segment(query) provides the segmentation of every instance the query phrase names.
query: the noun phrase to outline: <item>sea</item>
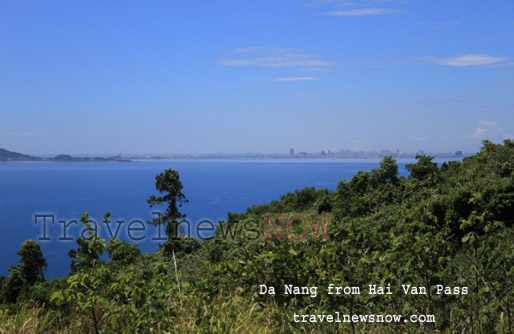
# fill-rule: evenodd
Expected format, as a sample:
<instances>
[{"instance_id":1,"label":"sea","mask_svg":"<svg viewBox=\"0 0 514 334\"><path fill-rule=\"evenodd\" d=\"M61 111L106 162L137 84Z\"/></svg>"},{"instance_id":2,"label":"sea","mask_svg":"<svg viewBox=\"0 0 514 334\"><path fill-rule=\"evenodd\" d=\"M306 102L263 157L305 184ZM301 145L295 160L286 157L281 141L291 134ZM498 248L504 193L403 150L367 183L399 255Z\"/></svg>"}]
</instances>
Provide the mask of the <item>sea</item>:
<instances>
[{"instance_id":1,"label":"sea","mask_svg":"<svg viewBox=\"0 0 514 334\"><path fill-rule=\"evenodd\" d=\"M238 213L245 212L248 207L280 199L281 195L306 187L325 188L335 190L340 179L349 179L360 170L367 171L379 167L380 159L301 159L239 158L235 159L219 159L147 160L124 162L0 162L0 275L8 275L8 268L19 263L18 249L24 241L30 239L37 240L48 263L46 279L68 275L70 259L67 251L77 247L76 239L84 234L84 226L77 221L87 209L90 218L99 223L99 235L105 239L114 236L130 242L137 242L142 252L152 252L158 249L164 234L163 230L146 223L165 211L164 207L150 207L147 202L150 195L159 195L155 188L155 176L170 167L179 172L184 194L188 200L180 209L185 214L192 236L198 238L207 237L218 221L226 221L228 212ZM416 161L413 159L398 159L400 175L408 176L405 165ZM101 223L106 212L111 213L110 224L106 225ZM198 236L194 227L202 224L202 233ZM449 159L434 159L439 163Z\"/></svg>"}]
</instances>

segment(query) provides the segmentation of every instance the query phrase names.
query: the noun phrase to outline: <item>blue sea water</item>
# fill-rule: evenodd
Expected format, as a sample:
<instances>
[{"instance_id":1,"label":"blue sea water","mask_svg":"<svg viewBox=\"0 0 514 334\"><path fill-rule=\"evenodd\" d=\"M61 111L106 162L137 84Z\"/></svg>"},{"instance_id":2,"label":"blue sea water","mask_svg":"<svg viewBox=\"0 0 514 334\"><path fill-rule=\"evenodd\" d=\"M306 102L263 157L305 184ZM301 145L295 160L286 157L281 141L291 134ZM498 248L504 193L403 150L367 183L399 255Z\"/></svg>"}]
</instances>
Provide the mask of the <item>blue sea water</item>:
<instances>
[{"instance_id":1,"label":"blue sea water","mask_svg":"<svg viewBox=\"0 0 514 334\"><path fill-rule=\"evenodd\" d=\"M92 218L100 223L105 212L111 212L112 234L116 231L118 219L122 221L118 238L128 240L127 226L132 222L132 235L143 239L137 243L144 253L154 251L158 248L158 241L153 240L159 233L153 226L135 222L152 220L152 210L146 201L149 196L156 193L154 185L156 175L169 167L178 170L184 187L183 192L189 201L182 209L193 226L205 218L213 222L226 219L227 212L244 212L248 206L266 203L278 199L282 194L306 187L326 188L334 190L341 179L349 179L359 170L368 171L379 166L380 159L221 159L216 160L150 160L127 162L77 162L69 163L47 162L18 162L0 163L0 255L0 275L7 275L9 266L17 264L19 259L17 252L22 242L28 239L38 240L48 264L47 278L63 276L68 273L70 260L67 255L69 250L77 247L74 240L58 240L63 234L63 226L58 220L65 220L68 225L67 236L74 239L84 230L82 225L70 223L72 219L77 219L87 210ZM50 214L55 217L52 225L49 219L44 232L42 219L35 220L36 214ZM408 176L404 166L415 160L398 160L400 175ZM104 238L109 234L105 228L100 233ZM145 231L134 231L144 225ZM44 237L51 240L40 240Z\"/></svg>"}]
</instances>

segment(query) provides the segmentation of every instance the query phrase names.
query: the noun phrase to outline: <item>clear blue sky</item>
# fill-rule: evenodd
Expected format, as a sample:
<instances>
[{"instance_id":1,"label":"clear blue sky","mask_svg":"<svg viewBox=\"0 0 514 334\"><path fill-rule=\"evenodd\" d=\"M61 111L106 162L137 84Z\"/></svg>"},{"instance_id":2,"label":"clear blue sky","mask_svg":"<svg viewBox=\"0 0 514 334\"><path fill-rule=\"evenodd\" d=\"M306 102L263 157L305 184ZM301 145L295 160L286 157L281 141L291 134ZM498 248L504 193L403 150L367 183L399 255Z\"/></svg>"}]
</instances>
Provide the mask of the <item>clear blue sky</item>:
<instances>
[{"instance_id":1,"label":"clear blue sky","mask_svg":"<svg viewBox=\"0 0 514 334\"><path fill-rule=\"evenodd\" d=\"M513 0L491 1L458 0L446 1L344 0L108 1L4 1L0 1L0 147L26 153L143 153L288 152L289 148L312 152L329 149L425 151L442 152L458 150L476 151L484 138L498 142L514 136L514 4Z\"/></svg>"}]
</instances>

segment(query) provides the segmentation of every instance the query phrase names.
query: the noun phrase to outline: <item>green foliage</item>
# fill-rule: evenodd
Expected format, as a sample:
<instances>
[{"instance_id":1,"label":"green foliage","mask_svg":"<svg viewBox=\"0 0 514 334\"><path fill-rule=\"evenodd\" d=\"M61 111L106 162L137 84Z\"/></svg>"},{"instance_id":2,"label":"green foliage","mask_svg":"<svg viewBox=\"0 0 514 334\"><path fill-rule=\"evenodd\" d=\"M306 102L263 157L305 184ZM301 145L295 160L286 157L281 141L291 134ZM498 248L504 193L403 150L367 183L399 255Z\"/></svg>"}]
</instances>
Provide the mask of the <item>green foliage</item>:
<instances>
[{"instance_id":1,"label":"green foliage","mask_svg":"<svg viewBox=\"0 0 514 334\"><path fill-rule=\"evenodd\" d=\"M390 182L395 184L398 180L398 167L396 164L396 160L389 156L383 158L380 164L380 168L374 169L372 171L373 178L376 184L380 185L381 184L385 184Z\"/></svg>"},{"instance_id":2,"label":"green foliage","mask_svg":"<svg viewBox=\"0 0 514 334\"><path fill-rule=\"evenodd\" d=\"M161 173L156 176L155 187L158 192L165 195L158 197L152 194L147 201L150 205L150 207L157 205L167 205L166 211L160 218L153 221L153 225L166 224L166 233L169 239L176 239L178 236L178 223L185 218L185 214L180 213L179 208L183 204L188 202L185 196L182 192L183 186L180 180L178 172L170 168Z\"/></svg>"},{"instance_id":3,"label":"green foliage","mask_svg":"<svg viewBox=\"0 0 514 334\"><path fill-rule=\"evenodd\" d=\"M20 256L20 264L13 266L9 268L10 275L6 278L2 278L0 286L0 300L6 303L15 303L20 296L29 294L29 290L34 284L43 282L45 281L44 272L47 266L46 258L44 258L39 245L35 240L26 240L21 246L17 254Z\"/></svg>"},{"instance_id":4,"label":"green foliage","mask_svg":"<svg viewBox=\"0 0 514 334\"><path fill-rule=\"evenodd\" d=\"M85 225L88 234L88 238L78 238L76 241L79 246L78 250L69 250L68 256L73 259L70 264L70 269L72 273L81 272L79 271L94 267L101 260L100 258L105 250L105 240L101 239L91 225L91 223L96 224L96 223L90 220L86 210L84 214L79 220ZM110 212L103 217L105 222L109 221Z\"/></svg>"},{"instance_id":5,"label":"green foliage","mask_svg":"<svg viewBox=\"0 0 514 334\"><path fill-rule=\"evenodd\" d=\"M20 249L17 254L20 256L20 260L22 272L23 276L27 283L27 284L32 285L37 282L41 282L45 280L44 275L47 266L47 262L42 253L39 245L36 241L32 240L26 240L22 245Z\"/></svg>"},{"instance_id":6,"label":"green foliage","mask_svg":"<svg viewBox=\"0 0 514 334\"><path fill-rule=\"evenodd\" d=\"M281 196L279 201L274 200L269 204L256 205L248 209L246 213L248 215L260 215L268 213L288 213L315 210L327 212L331 210L331 192L326 189L316 189L313 187L306 187L306 188L299 190L298 189ZM240 215L232 213L228 213L229 221L244 217L244 214Z\"/></svg>"},{"instance_id":7,"label":"green foliage","mask_svg":"<svg viewBox=\"0 0 514 334\"><path fill-rule=\"evenodd\" d=\"M106 285L112 279L111 274L107 268L101 265L100 257L104 253L107 243L96 234L91 226L87 210L80 219L87 229L88 236L87 240L83 238L76 240L80 247L77 251L69 253L76 259L73 263L73 274L70 275L67 280L68 287L63 291L57 291L52 294L51 300L61 304L67 302L72 305L76 311L86 314L89 321L87 325L94 329L94 333L99 333L102 322L106 314L110 302L105 293ZM104 221L108 221L110 215L109 213L104 216Z\"/></svg>"},{"instance_id":8,"label":"green foliage","mask_svg":"<svg viewBox=\"0 0 514 334\"><path fill-rule=\"evenodd\" d=\"M126 265L134 262L138 258L142 251L139 249L137 244L131 244L125 241L120 240L115 238L111 238L107 244L106 251L112 261L116 262L122 265Z\"/></svg>"},{"instance_id":9,"label":"green foliage","mask_svg":"<svg viewBox=\"0 0 514 334\"><path fill-rule=\"evenodd\" d=\"M435 181L438 175L439 171L437 163L432 162L433 158L431 157L417 155L415 159L418 159L418 163L414 164L410 164L406 165L406 169L410 172L410 177L419 181L427 180L431 181Z\"/></svg>"},{"instance_id":10,"label":"green foliage","mask_svg":"<svg viewBox=\"0 0 514 334\"><path fill-rule=\"evenodd\" d=\"M302 332L327 333L511 333L514 329L514 144L508 139L503 145L486 142L477 156L441 164L440 168L427 156L417 156L417 163L407 165L409 178L398 177L398 167L391 157L384 158L379 167L369 172L359 172L350 180L341 180L335 192L307 188L283 195L278 201L251 207L243 213L229 213L227 221L219 224L214 237L202 242L189 238L172 238L154 254L140 254L138 247L112 238L108 244L93 233L86 213L81 219L90 234L87 239L81 239L73 257L75 270L64 281L38 282L29 286L22 267L31 261L10 268L11 275L0 280L3 302L17 302L11 312L0 310L0 328L20 328L17 323L25 321L36 326L39 320L46 331L113 333L213 333L291 333ZM310 236L298 242L291 238L265 240L266 224L262 214L283 214L286 220L299 212L307 216L330 213L332 217L328 241ZM436 323L361 324L293 323L292 314L332 314L336 312L356 314L435 314ZM186 200L181 192L182 186L175 171L169 170L157 176L156 188L166 196L149 198L150 205L169 204L163 222L173 222L183 218L177 208ZM371 284L390 286L395 292L390 295L327 295L328 284L357 286L364 290ZM317 296L259 295L259 284L276 287L280 292L285 284L321 287ZM468 287L468 294L457 296L437 294L433 286L438 285ZM53 312L47 318L35 307L33 316L22 302L29 300L37 301ZM400 284L428 287L428 295L402 294ZM304 227L302 220L296 219L287 228L296 236L301 235ZM110 256L111 261L101 261L104 251ZM233 235L227 237L226 227L232 228ZM170 254L176 254L176 268Z\"/></svg>"},{"instance_id":11,"label":"green foliage","mask_svg":"<svg viewBox=\"0 0 514 334\"><path fill-rule=\"evenodd\" d=\"M69 275L64 289L54 291L50 299L52 303L69 307L71 313L79 315L79 320L73 325L87 333L118 333L130 328L131 333L147 333L152 329L173 320L175 313L170 301L174 288L173 280L167 278L169 264L156 261L152 263L150 269L143 266L143 270L130 270L125 267L139 261L140 251L136 245L131 245L123 241L111 239L108 244L96 234L90 224L87 210L80 220L86 227L89 236L79 243L80 247L76 254L79 261L75 262L76 271ZM106 251L111 258L112 262L103 262L99 259ZM106 214L103 221L108 221L110 215Z\"/></svg>"},{"instance_id":12,"label":"green foliage","mask_svg":"<svg viewBox=\"0 0 514 334\"><path fill-rule=\"evenodd\" d=\"M27 282L23 276L23 270L20 264L15 266L10 266L9 271L10 275L3 281L2 287L2 291L1 295L2 297L2 301L6 303L15 303L18 297L23 290L27 286Z\"/></svg>"}]
</instances>

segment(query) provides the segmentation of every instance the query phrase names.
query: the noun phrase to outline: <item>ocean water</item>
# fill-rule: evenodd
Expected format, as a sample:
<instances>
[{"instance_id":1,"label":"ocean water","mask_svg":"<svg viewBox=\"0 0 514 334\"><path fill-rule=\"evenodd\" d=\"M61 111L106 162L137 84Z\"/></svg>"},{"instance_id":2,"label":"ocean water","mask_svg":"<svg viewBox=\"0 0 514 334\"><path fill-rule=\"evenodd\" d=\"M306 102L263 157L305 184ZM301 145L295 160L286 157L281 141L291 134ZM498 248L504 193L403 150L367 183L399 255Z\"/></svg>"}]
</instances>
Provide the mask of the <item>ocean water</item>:
<instances>
[{"instance_id":1,"label":"ocean water","mask_svg":"<svg viewBox=\"0 0 514 334\"><path fill-rule=\"evenodd\" d=\"M100 223L105 212L111 212L111 232L103 226L99 233L104 237L115 234L119 225L118 238L128 240L137 238L139 247L145 252L156 251L160 242L152 239L159 237L159 231L144 222L152 219L152 212L163 208L150 208L146 201L150 195L157 194L154 184L156 175L168 168L174 168L179 172L184 194L190 202L181 207L192 226L205 219L215 223L220 220L226 220L227 212L244 212L248 206L266 203L278 199L282 194L306 187L326 188L334 190L341 179L349 179L359 170L368 171L379 166L380 159L222 159L218 160L150 160L127 162L102 162L72 163L42 162L18 162L0 163L0 266L0 275L7 275L9 266L17 264L19 260L17 253L23 241L33 239L38 241L48 262L47 279L68 274L70 260L67 255L69 250L76 247L75 239L80 236L84 226L75 222L87 209L91 218ZM398 164L401 175L408 176L405 165L415 160L399 159ZM41 218L35 219L40 214L52 215L53 219L47 218L45 227ZM65 224L67 240L63 240Z\"/></svg>"}]
</instances>

